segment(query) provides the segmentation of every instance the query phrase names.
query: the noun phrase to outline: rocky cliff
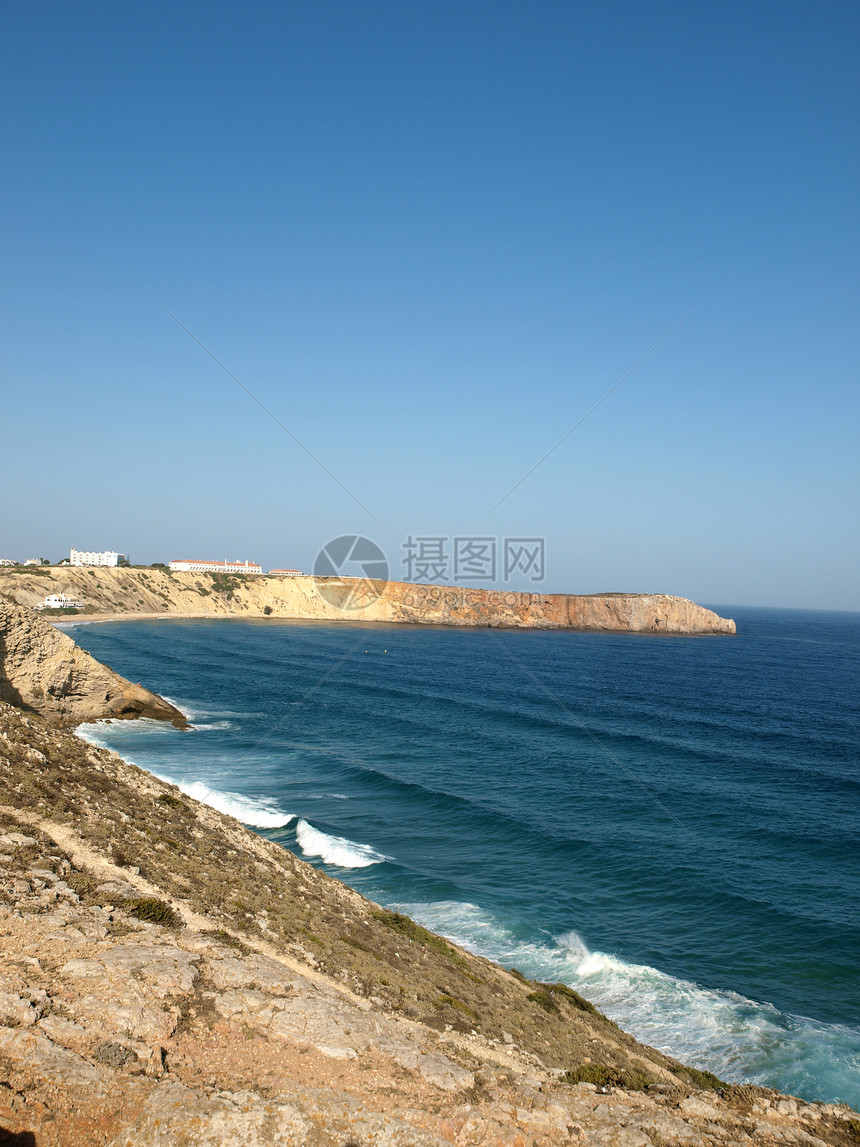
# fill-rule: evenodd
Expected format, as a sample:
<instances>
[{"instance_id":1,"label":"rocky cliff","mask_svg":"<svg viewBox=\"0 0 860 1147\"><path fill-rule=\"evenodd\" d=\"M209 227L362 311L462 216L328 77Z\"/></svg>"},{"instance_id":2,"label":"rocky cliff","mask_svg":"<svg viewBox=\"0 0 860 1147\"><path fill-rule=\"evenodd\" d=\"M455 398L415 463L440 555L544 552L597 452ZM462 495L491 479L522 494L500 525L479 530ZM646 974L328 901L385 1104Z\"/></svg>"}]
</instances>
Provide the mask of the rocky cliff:
<instances>
[{"instance_id":1,"label":"rocky cliff","mask_svg":"<svg viewBox=\"0 0 860 1147\"><path fill-rule=\"evenodd\" d=\"M632 1040L565 985L536 983L473 955L372 903L279 847L111 754L0 701L0 1142L53 1147L219 1147L455 1147L559 1147L568 1143L607 1147L856 1145L860 1122L848 1108L799 1101L759 1087L727 1085Z\"/></svg>"},{"instance_id":2,"label":"rocky cliff","mask_svg":"<svg viewBox=\"0 0 860 1147\"><path fill-rule=\"evenodd\" d=\"M160 696L123 678L78 647L74 641L32 610L0 602L0 699L65 724L72 724L104 718L127 718L149 717L185 725L184 716Z\"/></svg>"},{"instance_id":3,"label":"rocky cliff","mask_svg":"<svg viewBox=\"0 0 860 1147\"><path fill-rule=\"evenodd\" d=\"M79 597L92 613L145 616L231 616L426 624L578 629L681 634L734 634L735 623L684 598L667 595L609 593L585 595L471 589L459 586L434 586L305 576L293 578L209 574L175 573L160 569L31 567L0 571L0 599L31 607L42 601L49 592Z\"/></svg>"}]
</instances>

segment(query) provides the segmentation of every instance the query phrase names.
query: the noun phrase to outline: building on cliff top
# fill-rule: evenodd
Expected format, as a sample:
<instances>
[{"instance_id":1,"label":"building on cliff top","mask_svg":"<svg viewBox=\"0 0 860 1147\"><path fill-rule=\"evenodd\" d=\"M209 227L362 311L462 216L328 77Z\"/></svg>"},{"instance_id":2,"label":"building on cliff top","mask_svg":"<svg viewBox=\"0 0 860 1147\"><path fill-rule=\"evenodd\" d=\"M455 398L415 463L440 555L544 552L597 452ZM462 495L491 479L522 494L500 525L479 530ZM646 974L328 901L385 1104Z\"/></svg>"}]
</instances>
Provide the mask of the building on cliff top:
<instances>
[{"instance_id":1,"label":"building on cliff top","mask_svg":"<svg viewBox=\"0 0 860 1147\"><path fill-rule=\"evenodd\" d=\"M62 609L66 608L85 609L85 604L78 599L62 594L50 594L46 596L44 600L33 607L38 610L47 609Z\"/></svg>"},{"instance_id":2,"label":"building on cliff top","mask_svg":"<svg viewBox=\"0 0 860 1147\"><path fill-rule=\"evenodd\" d=\"M238 560L232 561L171 560L169 564L169 570L177 572L199 572L243 574L262 574L262 568L258 563Z\"/></svg>"},{"instance_id":3,"label":"building on cliff top","mask_svg":"<svg viewBox=\"0 0 860 1147\"><path fill-rule=\"evenodd\" d=\"M116 567L125 555L112 551L97 552L93 551L79 551L73 548L70 552L70 566L97 566Z\"/></svg>"},{"instance_id":4,"label":"building on cliff top","mask_svg":"<svg viewBox=\"0 0 860 1147\"><path fill-rule=\"evenodd\" d=\"M296 569L273 569L268 572L268 576L289 577L294 577L303 576L301 571Z\"/></svg>"}]
</instances>

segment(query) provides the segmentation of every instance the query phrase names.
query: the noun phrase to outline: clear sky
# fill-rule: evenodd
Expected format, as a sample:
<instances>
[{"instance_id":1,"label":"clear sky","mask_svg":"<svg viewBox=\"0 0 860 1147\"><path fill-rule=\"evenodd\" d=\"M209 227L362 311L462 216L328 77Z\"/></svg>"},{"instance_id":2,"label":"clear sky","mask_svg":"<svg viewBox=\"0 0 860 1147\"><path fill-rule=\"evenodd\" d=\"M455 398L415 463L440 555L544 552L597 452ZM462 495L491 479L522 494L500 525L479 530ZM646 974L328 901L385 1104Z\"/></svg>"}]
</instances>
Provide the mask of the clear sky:
<instances>
[{"instance_id":1,"label":"clear sky","mask_svg":"<svg viewBox=\"0 0 860 1147\"><path fill-rule=\"evenodd\" d=\"M379 543L399 577L407 537L545 537L547 591L627 590L676 593L703 602L860 610L860 398L858 394L858 6L855 2L513 3L501 0L52 3L4 4L0 25L2 280L0 303L0 557L66 556L70 547L123 550L135 561L237 557L308 570L329 538L360 532ZM692 309L692 315L488 518L489 509ZM173 321L171 311L352 494L352 498Z\"/></svg>"}]
</instances>

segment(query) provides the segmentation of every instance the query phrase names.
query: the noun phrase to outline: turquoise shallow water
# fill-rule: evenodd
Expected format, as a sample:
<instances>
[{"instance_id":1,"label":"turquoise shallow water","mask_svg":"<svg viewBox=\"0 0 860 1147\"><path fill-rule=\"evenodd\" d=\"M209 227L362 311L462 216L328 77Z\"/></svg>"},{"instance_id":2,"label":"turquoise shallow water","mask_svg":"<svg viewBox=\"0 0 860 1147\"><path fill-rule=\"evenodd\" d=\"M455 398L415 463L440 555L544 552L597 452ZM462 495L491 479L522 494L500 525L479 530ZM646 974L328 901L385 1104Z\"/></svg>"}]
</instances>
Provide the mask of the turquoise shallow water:
<instances>
[{"instance_id":1,"label":"turquoise shallow water","mask_svg":"<svg viewBox=\"0 0 860 1147\"><path fill-rule=\"evenodd\" d=\"M753 1079L799 1095L860 1104L860 694L860 615L720 608L740 625L736 639L226 621L76 624L74 638L116 670L169 696L193 718L194 730L184 733L148 722L91 725L82 733L232 814L368 895L529 976L567 981L639 1038L729 1079Z\"/></svg>"}]
</instances>

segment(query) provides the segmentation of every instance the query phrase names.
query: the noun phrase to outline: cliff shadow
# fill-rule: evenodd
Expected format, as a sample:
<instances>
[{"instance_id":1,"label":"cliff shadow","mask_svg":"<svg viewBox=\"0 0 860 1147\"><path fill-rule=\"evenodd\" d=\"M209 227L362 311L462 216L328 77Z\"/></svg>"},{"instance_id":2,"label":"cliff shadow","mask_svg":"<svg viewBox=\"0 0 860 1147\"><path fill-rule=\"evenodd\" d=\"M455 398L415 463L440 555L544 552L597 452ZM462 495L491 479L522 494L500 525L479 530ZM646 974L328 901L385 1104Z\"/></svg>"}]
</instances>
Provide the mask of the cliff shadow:
<instances>
[{"instance_id":1,"label":"cliff shadow","mask_svg":"<svg viewBox=\"0 0 860 1147\"><path fill-rule=\"evenodd\" d=\"M36 1142L35 1134L31 1131L12 1132L0 1126L0 1147L36 1147Z\"/></svg>"},{"instance_id":2,"label":"cliff shadow","mask_svg":"<svg viewBox=\"0 0 860 1147\"><path fill-rule=\"evenodd\" d=\"M26 711L35 712L33 708L25 702L18 690L14 687L7 677L5 668L6 656L6 647L5 634L0 627L0 700ZM4 1144L2 1135L7 1133L0 1127L0 1147Z\"/></svg>"}]
</instances>

